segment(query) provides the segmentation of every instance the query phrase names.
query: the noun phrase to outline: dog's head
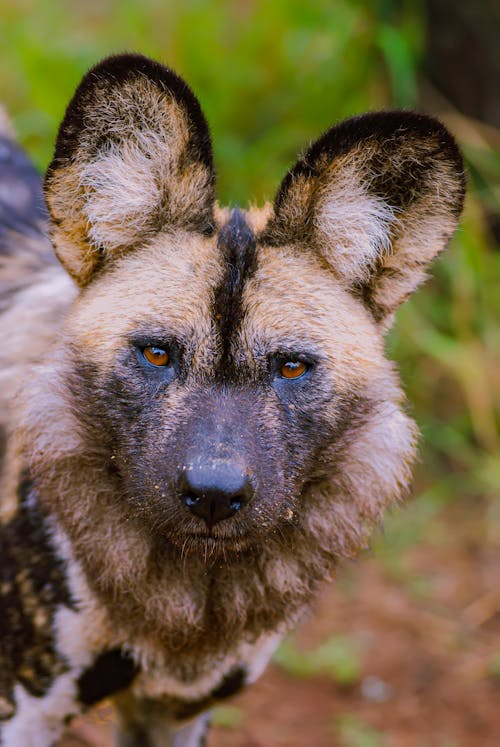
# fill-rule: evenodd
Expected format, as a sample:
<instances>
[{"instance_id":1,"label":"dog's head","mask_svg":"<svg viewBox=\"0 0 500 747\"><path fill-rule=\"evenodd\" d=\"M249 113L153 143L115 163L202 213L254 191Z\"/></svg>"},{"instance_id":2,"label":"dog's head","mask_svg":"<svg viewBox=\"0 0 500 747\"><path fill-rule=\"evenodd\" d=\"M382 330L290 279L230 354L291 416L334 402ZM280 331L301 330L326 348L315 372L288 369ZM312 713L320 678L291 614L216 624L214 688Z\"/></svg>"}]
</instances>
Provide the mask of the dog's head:
<instances>
[{"instance_id":1,"label":"dog's head","mask_svg":"<svg viewBox=\"0 0 500 747\"><path fill-rule=\"evenodd\" d=\"M414 453L415 427L402 410L403 398L393 369L384 356L383 336L395 310L422 281L428 264L444 247L457 225L464 194L463 165L454 141L439 121L411 112L380 112L350 119L329 130L303 154L284 179L271 207L243 212L218 208L215 202L215 180L209 131L198 101L184 82L168 69L141 56L127 55L106 59L86 75L67 110L45 183L54 245L60 261L82 289L66 325L63 345L66 397L80 425L83 442L96 457L99 479L113 482L124 519L154 543L165 543L187 553L238 551L301 532L311 532L326 553L348 554L359 547L383 508L405 490Z\"/></svg>"}]
</instances>

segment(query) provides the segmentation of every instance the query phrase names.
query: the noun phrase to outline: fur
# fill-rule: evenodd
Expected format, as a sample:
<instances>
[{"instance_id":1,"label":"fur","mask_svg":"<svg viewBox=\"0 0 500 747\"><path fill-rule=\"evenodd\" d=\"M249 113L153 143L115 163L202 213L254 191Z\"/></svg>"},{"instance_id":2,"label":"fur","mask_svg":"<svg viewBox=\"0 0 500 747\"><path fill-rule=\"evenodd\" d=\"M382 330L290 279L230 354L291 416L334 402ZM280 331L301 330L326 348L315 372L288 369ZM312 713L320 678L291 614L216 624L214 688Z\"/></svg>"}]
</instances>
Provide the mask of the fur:
<instances>
[{"instance_id":1,"label":"fur","mask_svg":"<svg viewBox=\"0 0 500 747\"><path fill-rule=\"evenodd\" d=\"M221 209L214 201L214 175L209 130L195 96L174 72L135 54L105 59L85 76L66 112L45 182L51 237L60 266L48 256L45 218L29 200L14 208L22 218L0 233L2 265L0 313L7 335L0 349L1 378L0 412L4 446L0 535L5 558L0 589L7 611L1 651L0 734L5 746L49 747L71 717L106 695L114 698L119 714L119 745L199 747L207 728L207 708L259 677L278 642L303 614L321 583L334 576L339 563L363 549L385 509L407 493L418 438L393 366L385 357L383 336L397 306L421 283L430 260L443 249L457 224L464 193L463 164L452 137L436 120L410 112L381 112L345 121L325 134L300 157L283 181L273 204L247 211ZM216 470L225 465L244 474L248 501L212 527L188 508L178 480L195 465ZM150 345L168 352L167 364L155 368L142 353ZM301 377L287 379L282 367L300 365ZM51 580L42 588L38 573Z\"/></svg>"}]
</instances>

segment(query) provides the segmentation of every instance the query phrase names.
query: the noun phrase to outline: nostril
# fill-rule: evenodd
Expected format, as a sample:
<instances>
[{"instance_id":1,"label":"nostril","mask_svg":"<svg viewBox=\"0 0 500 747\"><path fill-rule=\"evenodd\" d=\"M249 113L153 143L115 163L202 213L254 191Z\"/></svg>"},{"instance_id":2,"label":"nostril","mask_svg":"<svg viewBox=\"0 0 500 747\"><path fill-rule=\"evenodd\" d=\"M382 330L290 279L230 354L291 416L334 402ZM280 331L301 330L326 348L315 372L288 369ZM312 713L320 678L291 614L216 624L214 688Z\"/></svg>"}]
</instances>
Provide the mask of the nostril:
<instances>
[{"instance_id":1,"label":"nostril","mask_svg":"<svg viewBox=\"0 0 500 747\"><path fill-rule=\"evenodd\" d=\"M200 503L201 497L193 494L181 494L181 498L184 504L189 508L197 506Z\"/></svg>"}]
</instances>

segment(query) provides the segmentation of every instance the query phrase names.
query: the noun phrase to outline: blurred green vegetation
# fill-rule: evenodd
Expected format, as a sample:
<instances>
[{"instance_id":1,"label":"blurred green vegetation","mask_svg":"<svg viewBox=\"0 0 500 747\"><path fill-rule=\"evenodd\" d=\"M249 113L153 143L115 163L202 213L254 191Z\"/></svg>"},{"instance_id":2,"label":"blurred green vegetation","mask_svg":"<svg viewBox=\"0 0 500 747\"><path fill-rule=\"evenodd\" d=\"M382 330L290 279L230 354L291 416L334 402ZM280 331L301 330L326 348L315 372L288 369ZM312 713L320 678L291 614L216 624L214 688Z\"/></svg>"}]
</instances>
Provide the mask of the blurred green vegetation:
<instances>
[{"instance_id":1,"label":"blurred green vegetation","mask_svg":"<svg viewBox=\"0 0 500 747\"><path fill-rule=\"evenodd\" d=\"M245 720L245 716L241 708L230 705L218 705L211 711L211 721L212 725L226 729L238 729L242 727Z\"/></svg>"},{"instance_id":2,"label":"blurred green vegetation","mask_svg":"<svg viewBox=\"0 0 500 747\"><path fill-rule=\"evenodd\" d=\"M162 0L87 0L84 4L55 0L2 0L0 11L0 96L10 111L21 140L41 169L48 163L56 131L65 106L82 74L103 55L133 49L164 61L186 78L200 99L213 131L220 201L234 203L269 200L298 151L338 119L369 109L391 106L418 107L426 24L422 2L386 0L273 0L208 1L186 0L181 4ZM481 518L479 542L500 544L500 436L499 432L500 350L500 252L488 219L500 216L500 154L482 137L475 124L458 115L454 130L468 161L469 193L463 221L449 251L434 265L432 281L401 309L387 347L398 364L414 413L422 431L421 463L416 480L417 499L408 511L395 514L374 549L396 574L404 574L404 552L421 537L432 538L432 528L453 503ZM357 736L351 722L343 725L345 744L379 745L376 735ZM282 665L304 671L318 666L286 649ZM440 531L438 542L446 541L446 532Z\"/></svg>"},{"instance_id":3,"label":"blurred green vegetation","mask_svg":"<svg viewBox=\"0 0 500 747\"><path fill-rule=\"evenodd\" d=\"M298 648L291 637L280 646L273 659L283 670L296 677L307 677L319 675L326 675L330 677L340 686L349 687L357 683L360 679L361 667L359 652L359 647L356 642L347 636L336 635L331 637L315 649L308 651L302 650Z\"/></svg>"},{"instance_id":4,"label":"blurred green vegetation","mask_svg":"<svg viewBox=\"0 0 500 747\"><path fill-rule=\"evenodd\" d=\"M186 0L181 4L160 0L88 0L84 3L67 3L62 0L3 0L1 5L0 46L2 50L0 92L10 109L22 141L41 168L48 163L57 125L80 77L102 56L125 50L136 50L167 63L187 79L199 97L213 130L221 200L239 202L268 199L299 150L339 118L389 103L391 96L398 106L416 105L416 63L422 43L421 25L415 12L403 13L401 30L389 24L387 2L373 3L357 0L338 0L332 13L330 0L275 0L272 4L262 0L226 1Z\"/></svg>"},{"instance_id":5,"label":"blurred green vegetation","mask_svg":"<svg viewBox=\"0 0 500 747\"><path fill-rule=\"evenodd\" d=\"M383 747L386 743L383 736L377 731L371 727L365 724L354 714L346 713L336 719L334 730L336 734L339 738L341 747Z\"/></svg>"}]
</instances>

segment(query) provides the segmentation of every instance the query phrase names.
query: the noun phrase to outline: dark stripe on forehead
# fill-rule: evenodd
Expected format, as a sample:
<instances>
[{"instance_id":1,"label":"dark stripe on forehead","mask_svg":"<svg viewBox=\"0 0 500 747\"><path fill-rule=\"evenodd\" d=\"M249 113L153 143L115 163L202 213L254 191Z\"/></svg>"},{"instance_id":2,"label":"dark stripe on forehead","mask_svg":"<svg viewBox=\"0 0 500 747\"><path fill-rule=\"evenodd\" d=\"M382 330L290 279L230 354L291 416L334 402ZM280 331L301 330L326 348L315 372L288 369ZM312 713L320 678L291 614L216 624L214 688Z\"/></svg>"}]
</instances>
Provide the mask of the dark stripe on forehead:
<instances>
[{"instance_id":1,"label":"dark stripe on forehead","mask_svg":"<svg viewBox=\"0 0 500 747\"><path fill-rule=\"evenodd\" d=\"M252 230L246 221L245 216L240 210L234 208L228 221L219 232L218 245L225 268L224 275L220 284L215 290L213 312L217 330L220 337L221 351L221 364L226 367L229 361L231 342L234 335L240 324L243 315L242 298L244 286L255 270L256 265L255 236Z\"/></svg>"}]
</instances>

